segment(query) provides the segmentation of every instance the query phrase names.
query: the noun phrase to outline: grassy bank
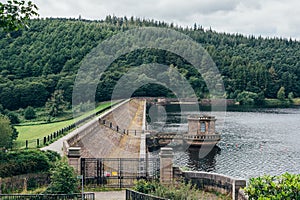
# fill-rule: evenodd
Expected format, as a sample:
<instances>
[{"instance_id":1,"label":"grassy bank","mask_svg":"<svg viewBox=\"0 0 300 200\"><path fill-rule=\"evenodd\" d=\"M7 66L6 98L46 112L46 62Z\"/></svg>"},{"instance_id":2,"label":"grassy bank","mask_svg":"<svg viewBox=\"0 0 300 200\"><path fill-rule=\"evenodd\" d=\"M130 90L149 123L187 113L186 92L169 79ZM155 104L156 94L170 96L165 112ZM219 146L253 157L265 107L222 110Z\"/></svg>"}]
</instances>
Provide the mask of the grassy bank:
<instances>
[{"instance_id":1,"label":"grassy bank","mask_svg":"<svg viewBox=\"0 0 300 200\"><path fill-rule=\"evenodd\" d=\"M17 130L19 133L16 143L17 146L24 146L26 140L31 141L29 142L35 143L36 138L41 138L45 137L54 132L70 125L81 119L82 119L92 114L100 111L111 106L113 104L110 102L105 102L107 103L102 103L94 110L74 119L70 119L68 120L51 123L30 124L28 123L16 126L15 126Z\"/></svg>"}]
</instances>

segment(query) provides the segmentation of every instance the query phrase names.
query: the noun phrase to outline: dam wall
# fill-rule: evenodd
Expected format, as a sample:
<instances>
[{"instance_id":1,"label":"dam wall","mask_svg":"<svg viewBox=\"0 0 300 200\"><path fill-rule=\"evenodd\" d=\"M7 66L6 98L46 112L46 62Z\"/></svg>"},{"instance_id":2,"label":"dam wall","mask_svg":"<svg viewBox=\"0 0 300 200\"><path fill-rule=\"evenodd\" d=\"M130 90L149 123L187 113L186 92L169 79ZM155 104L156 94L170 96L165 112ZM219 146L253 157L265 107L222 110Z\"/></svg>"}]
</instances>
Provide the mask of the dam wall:
<instances>
[{"instance_id":1,"label":"dam wall","mask_svg":"<svg viewBox=\"0 0 300 200\"><path fill-rule=\"evenodd\" d=\"M139 99L130 99L123 102L76 130L78 132L74 136L64 142L64 150L65 154L68 154L68 149L73 148L80 148L81 152L81 157L88 158L138 158L145 156L145 138L143 132L143 128L145 125L145 113L146 101ZM142 146L142 151L139 150Z\"/></svg>"}]
</instances>

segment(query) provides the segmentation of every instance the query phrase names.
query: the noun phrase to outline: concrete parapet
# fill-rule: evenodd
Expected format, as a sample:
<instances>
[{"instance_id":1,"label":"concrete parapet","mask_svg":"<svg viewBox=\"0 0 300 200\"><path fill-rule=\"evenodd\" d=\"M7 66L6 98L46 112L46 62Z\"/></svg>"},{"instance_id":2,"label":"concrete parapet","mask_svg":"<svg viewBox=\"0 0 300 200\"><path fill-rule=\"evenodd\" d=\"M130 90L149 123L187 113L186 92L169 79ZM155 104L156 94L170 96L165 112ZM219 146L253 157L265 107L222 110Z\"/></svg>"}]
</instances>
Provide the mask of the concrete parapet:
<instances>
[{"instance_id":1,"label":"concrete parapet","mask_svg":"<svg viewBox=\"0 0 300 200\"><path fill-rule=\"evenodd\" d=\"M228 176L215 173L203 172L185 171L184 170L183 175L186 180L186 181L190 181L194 184L198 186L197 187L201 189L205 189L217 191L223 194L230 194L232 195L232 199L235 200L239 199L239 192L240 188L242 188L246 186L246 180L233 178L233 177Z\"/></svg>"}]
</instances>

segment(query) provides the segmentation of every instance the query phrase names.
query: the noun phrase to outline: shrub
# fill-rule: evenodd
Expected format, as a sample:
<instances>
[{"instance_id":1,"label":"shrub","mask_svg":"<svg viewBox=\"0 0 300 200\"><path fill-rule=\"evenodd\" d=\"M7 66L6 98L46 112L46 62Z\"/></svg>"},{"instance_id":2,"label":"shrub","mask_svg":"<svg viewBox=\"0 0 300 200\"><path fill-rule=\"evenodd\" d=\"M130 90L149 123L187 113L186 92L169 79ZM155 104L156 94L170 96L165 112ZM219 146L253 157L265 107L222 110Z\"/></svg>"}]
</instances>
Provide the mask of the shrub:
<instances>
[{"instance_id":1,"label":"shrub","mask_svg":"<svg viewBox=\"0 0 300 200\"><path fill-rule=\"evenodd\" d=\"M156 182L148 182L144 180L139 180L135 185L134 190L147 194L150 194L159 197L161 197L174 200L191 200L206 199L210 199L213 197L207 197L208 193L205 194L203 191L199 190L194 186L190 183L186 184L186 183L182 181L175 184L165 185L161 185L160 183Z\"/></svg>"},{"instance_id":2,"label":"shrub","mask_svg":"<svg viewBox=\"0 0 300 200\"><path fill-rule=\"evenodd\" d=\"M28 106L24 111L24 118L28 120L36 118L36 114L33 108L34 107Z\"/></svg>"},{"instance_id":3,"label":"shrub","mask_svg":"<svg viewBox=\"0 0 300 200\"><path fill-rule=\"evenodd\" d=\"M47 150L47 151L44 152L44 153L48 158L50 162L56 162L56 161L61 159L61 158L60 154L54 151Z\"/></svg>"},{"instance_id":4,"label":"shrub","mask_svg":"<svg viewBox=\"0 0 300 200\"><path fill-rule=\"evenodd\" d=\"M47 172L51 168L52 164L49 159L44 152L37 150L28 150L24 151L21 151L5 153L1 152L0 155L0 177L7 177L24 174L30 173L43 172Z\"/></svg>"},{"instance_id":5,"label":"shrub","mask_svg":"<svg viewBox=\"0 0 300 200\"><path fill-rule=\"evenodd\" d=\"M9 112L6 114L10 120L11 124L16 124L20 123L20 120L17 114L13 112Z\"/></svg>"},{"instance_id":6,"label":"shrub","mask_svg":"<svg viewBox=\"0 0 300 200\"><path fill-rule=\"evenodd\" d=\"M263 199L281 200L284 199L300 199L300 175L294 175L287 173L284 174L279 176L266 176L255 178L251 178L249 184L245 189L246 194L248 195L250 200Z\"/></svg>"},{"instance_id":7,"label":"shrub","mask_svg":"<svg viewBox=\"0 0 300 200\"><path fill-rule=\"evenodd\" d=\"M46 193L59 194L70 194L78 192L78 181L73 167L69 166L66 160L60 160L55 163L55 165L51 170L51 183L49 187L47 188Z\"/></svg>"},{"instance_id":8,"label":"shrub","mask_svg":"<svg viewBox=\"0 0 300 200\"><path fill-rule=\"evenodd\" d=\"M255 103L255 99L259 98L257 97L259 96L255 93L247 91L244 91L240 93L237 96L236 101L237 101L242 105L254 105Z\"/></svg>"}]
</instances>

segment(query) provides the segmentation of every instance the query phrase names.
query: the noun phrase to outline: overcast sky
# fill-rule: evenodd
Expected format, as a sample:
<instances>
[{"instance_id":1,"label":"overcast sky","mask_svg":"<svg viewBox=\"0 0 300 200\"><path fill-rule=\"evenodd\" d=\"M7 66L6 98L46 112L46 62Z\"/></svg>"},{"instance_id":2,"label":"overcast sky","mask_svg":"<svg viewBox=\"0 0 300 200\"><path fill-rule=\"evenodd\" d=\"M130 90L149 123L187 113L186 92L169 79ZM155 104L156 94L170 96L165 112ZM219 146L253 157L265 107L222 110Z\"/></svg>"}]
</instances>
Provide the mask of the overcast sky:
<instances>
[{"instance_id":1,"label":"overcast sky","mask_svg":"<svg viewBox=\"0 0 300 200\"><path fill-rule=\"evenodd\" d=\"M159 20L167 22L172 22L184 27L191 26L195 23L201 25L205 28L211 28L219 32L236 33L241 33L246 35L267 36L272 37L274 36L287 38L291 37L300 40L300 0L205 0L61 0L57 1L51 0L33 0L39 8L40 17L73 17L78 18L79 15L86 19L104 19L106 15L126 16L128 17L133 16L142 18Z\"/></svg>"}]
</instances>

